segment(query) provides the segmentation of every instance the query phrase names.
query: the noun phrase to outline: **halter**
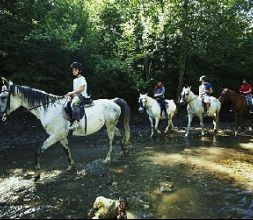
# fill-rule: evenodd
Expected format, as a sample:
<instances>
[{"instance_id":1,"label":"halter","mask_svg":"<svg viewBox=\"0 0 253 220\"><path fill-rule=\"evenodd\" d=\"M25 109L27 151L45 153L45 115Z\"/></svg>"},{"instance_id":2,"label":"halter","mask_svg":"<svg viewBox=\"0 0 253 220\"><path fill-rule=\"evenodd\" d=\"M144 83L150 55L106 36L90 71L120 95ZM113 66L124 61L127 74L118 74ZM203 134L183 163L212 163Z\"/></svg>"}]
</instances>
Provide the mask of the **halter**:
<instances>
[{"instance_id":1,"label":"halter","mask_svg":"<svg viewBox=\"0 0 253 220\"><path fill-rule=\"evenodd\" d=\"M140 101L140 107L141 107L145 109L149 109L153 106L151 105L152 106L148 106L144 107L143 104L143 103L144 102ZM147 102L147 97L145 98L146 100Z\"/></svg>"},{"instance_id":2,"label":"halter","mask_svg":"<svg viewBox=\"0 0 253 220\"><path fill-rule=\"evenodd\" d=\"M189 95L188 95L187 99L183 98L184 102L186 102L188 104L192 102L193 101L199 97L196 95L195 96L192 100L188 101Z\"/></svg>"}]
</instances>

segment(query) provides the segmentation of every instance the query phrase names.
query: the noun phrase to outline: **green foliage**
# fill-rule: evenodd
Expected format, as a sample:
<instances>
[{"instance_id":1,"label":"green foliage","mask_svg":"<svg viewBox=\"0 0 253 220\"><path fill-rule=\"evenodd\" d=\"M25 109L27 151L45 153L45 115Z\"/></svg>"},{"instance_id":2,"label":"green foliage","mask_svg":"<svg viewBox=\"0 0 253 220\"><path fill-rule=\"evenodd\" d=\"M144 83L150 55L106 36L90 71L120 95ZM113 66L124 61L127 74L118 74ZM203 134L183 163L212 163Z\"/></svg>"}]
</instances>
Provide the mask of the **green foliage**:
<instances>
[{"instance_id":1,"label":"green foliage","mask_svg":"<svg viewBox=\"0 0 253 220\"><path fill-rule=\"evenodd\" d=\"M253 9L251 1L243 0L161 0L157 1L151 0L21 0L14 1L4 0L0 6L0 35L1 39L0 50L0 74L13 79L16 83L28 85L58 94L64 94L72 88L72 78L69 69L70 63L74 61L83 62L88 83L88 88L95 98L123 97L134 105L139 92L151 91L157 79L164 81L167 89L167 97L174 98L183 84L190 84L197 90L199 76L205 74L214 85L218 94L223 84L237 90L242 77L248 77L252 82L253 56Z\"/></svg>"}]
</instances>

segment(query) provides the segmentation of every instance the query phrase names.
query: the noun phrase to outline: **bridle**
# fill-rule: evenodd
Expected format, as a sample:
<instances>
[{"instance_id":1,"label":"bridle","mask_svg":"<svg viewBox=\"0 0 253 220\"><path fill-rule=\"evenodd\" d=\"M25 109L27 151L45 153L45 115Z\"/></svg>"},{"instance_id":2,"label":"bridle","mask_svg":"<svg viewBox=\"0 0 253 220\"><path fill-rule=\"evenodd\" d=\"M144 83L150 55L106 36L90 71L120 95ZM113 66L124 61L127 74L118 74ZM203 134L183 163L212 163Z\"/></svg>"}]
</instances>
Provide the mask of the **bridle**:
<instances>
[{"instance_id":1,"label":"bridle","mask_svg":"<svg viewBox=\"0 0 253 220\"><path fill-rule=\"evenodd\" d=\"M141 108L148 109L149 109L153 106L148 106L147 104L144 108L143 101L143 99L145 99L147 103L147 98L140 98L139 101L140 99L139 103Z\"/></svg>"},{"instance_id":2,"label":"bridle","mask_svg":"<svg viewBox=\"0 0 253 220\"><path fill-rule=\"evenodd\" d=\"M185 97L183 98L182 98L184 102L188 104L192 102L193 101L199 97L195 95L195 97L191 100L190 101L188 100L189 96L189 93L186 99Z\"/></svg>"}]
</instances>

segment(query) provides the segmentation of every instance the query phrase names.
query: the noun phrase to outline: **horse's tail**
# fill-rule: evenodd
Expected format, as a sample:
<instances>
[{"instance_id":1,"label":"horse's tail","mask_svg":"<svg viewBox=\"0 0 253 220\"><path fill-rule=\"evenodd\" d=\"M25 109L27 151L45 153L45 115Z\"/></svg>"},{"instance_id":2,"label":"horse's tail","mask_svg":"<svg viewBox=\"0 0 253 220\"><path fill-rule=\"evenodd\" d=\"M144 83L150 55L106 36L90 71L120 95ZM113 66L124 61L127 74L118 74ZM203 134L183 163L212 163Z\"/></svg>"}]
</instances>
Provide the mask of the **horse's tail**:
<instances>
[{"instance_id":1,"label":"horse's tail","mask_svg":"<svg viewBox=\"0 0 253 220\"><path fill-rule=\"evenodd\" d=\"M128 104L124 99L118 98L114 98L113 101L118 105L119 105L121 109L121 113L123 117L123 124L125 131L125 144L129 144L130 136L130 125L129 127L130 119L130 108Z\"/></svg>"}]
</instances>

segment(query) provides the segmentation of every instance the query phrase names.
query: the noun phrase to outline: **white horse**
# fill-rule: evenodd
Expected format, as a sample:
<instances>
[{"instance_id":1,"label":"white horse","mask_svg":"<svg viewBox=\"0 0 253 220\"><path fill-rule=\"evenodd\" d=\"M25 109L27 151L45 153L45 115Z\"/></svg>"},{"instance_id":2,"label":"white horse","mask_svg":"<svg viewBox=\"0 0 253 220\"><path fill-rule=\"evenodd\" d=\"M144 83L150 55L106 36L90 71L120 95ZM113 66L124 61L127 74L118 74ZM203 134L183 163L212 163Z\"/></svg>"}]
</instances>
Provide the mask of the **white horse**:
<instances>
[{"instance_id":1,"label":"white horse","mask_svg":"<svg viewBox=\"0 0 253 220\"><path fill-rule=\"evenodd\" d=\"M188 137L192 121L194 116L198 116L200 121L200 123L202 130L202 135L206 134L205 133L203 120L204 108L201 97L200 97L196 95L191 91L191 87L184 87L181 93L181 95L180 104L184 104L187 103L188 120L188 124L187 131L184 137ZM214 130L214 132L217 132L219 128L219 115L221 107L221 102L216 98L211 96L210 99L210 106L208 110L208 116L213 118Z\"/></svg>"},{"instance_id":2,"label":"white horse","mask_svg":"<svg viewBox=\"0 0 253 220\"><path fill-rule=\"evenodd\" d=\"M70 122L65 119L65 112L62 108L66 102L67 98L53 95L40 90L35 89L28 87L16 85L2 78L4 85L0 94L0 113L4 121L7 116L21 106L25 108L37 117L41 121L42 125L48 134L49 136L42 146L39 147L35 159L35 182L40 178L40 158L42 153L54 144L58 142L62 144L69 161L69 166L66 170L71 170L74 166L74 161L71 154L67 138L69 131ZM110 145L105 161L106 163L111 161L112 150L114 138L114 135L120 136L120 132L116 127L119 118L122 112L125 132L125 136L122 140L122 149L127 155L130 136L129 120L130 116L130 110L128 104L122 99L116 98L111 100L105 99L101 99L94 101L94 106L85 109L86 115L88 117L83 117L77 130L73 131L73 135L78 136L86 136L94 133L100 130L104 125L106 126Z\"/></svg>"},{"instance_id":3,"label":"white horse","mask_svg":"<svg viewBox=\"0 0 253 220\"><path fill-rule=\"evenodd\" d=\"M168 124L165 130L165 133L168 132L169 126L170 128L171 125L173 130L175 128L172 120L177 111L177 108L175 103L174 100L166 100L167 104L166 110L167 110L168 117L166 117L164 111L162 115L161 114L161 108L159 103L154 99L148 96L148 94L140 94L139 101L139 106L140 104L139 111L141 113L143 113L144 109L146 109L146 113L148 114L151 125L151 138L154 134L154 129L155 127L155 132L160 133L161 133L158 128L159 122L162 119L166 119L168 120ZM154 119L155 121L155 126L154 123Z\"/></svg>"}]
</instances>

